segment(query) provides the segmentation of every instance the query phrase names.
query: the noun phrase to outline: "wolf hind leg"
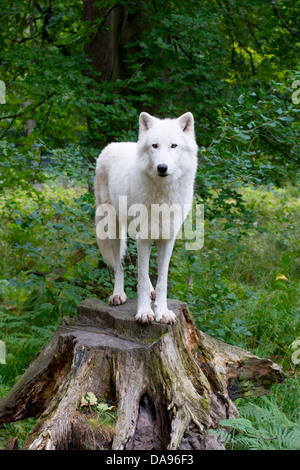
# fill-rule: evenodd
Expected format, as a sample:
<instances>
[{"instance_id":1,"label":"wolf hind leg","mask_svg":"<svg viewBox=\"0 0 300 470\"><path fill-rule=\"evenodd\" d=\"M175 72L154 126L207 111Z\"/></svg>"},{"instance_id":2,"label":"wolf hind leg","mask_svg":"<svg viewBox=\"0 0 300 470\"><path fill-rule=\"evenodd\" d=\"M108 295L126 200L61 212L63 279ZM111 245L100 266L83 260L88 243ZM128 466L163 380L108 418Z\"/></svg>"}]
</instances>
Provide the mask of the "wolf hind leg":
<instances>
[{"instance_id":1,"label":"wolf hind leg","mask_svg":"<svg viewBox=\"0 0 300 470\"><path fill-rule=\"evenodd\" d=\"M114 289L113 293L109 299L109 305L115 306L120 305L126 302L127 298L124 289L124 273L122 263L122 259L124 255L126 244L126 240L120 239L118 238L114 240L109 240L110 247L112 251L114 260L114 274L115 272Z\"/></svg>"},{"instance_id":2,"label":"wolf hind leg","mask_svg":"<svg viewBox=\"0 0 300 470\"><path fill-rule=\"evenodd\" d=\"M149 277L150 293L150 298L153 302L156 298L156 293L154 288L150 279L150 277Z\"/></svg>"}]
</instances>

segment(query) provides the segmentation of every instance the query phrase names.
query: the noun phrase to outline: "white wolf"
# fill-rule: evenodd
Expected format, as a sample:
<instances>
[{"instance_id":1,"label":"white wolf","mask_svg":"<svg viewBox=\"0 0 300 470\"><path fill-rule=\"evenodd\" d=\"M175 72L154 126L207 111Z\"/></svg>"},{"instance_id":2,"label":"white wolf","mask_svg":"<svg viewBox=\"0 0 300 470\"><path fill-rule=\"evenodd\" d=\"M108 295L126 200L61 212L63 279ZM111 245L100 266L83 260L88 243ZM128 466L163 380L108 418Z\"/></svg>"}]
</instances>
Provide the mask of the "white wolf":
<instances>
[{"instance_id":1,"label":"white wolf","mask_svg":"<svg viewBox=\"0 0 300 470\"><path fill-rule=\"evenodd\" d=\"M129 207L145 207L148 215L153 207L180 207L181 211L174 211L174 216L170 223L170 230L168 238L162 236L161 218L152 216L146 220L139 216L140 225L146 222L149 226L143 236L137 236L138 259L138 296L136 320L142 323L147 323L155 321L163 323L173 323L177 320L175 314L167 308L167 280L170 260L175 238L192 204L194 182L197 165L197 146L194 133L194 117L189 111L177 119L159 119L142 111L139 118L139 135L138 142L110 143L100 154L97 160L94 188L97 206L96 225L103 219L106 208L113 207L116 215L116 220L113 220L113 212L107 219L110 224L118 230L116 237L108 234L109 238L97 237L100 251L106 263L114 268L115 276L114 290L109 300L110 305L120 305L126 301L122 261L126 248L127 220L119 211L120 198L125 196ZM151 249L151 240L156 238L158 259L158 278L155 292L149 277L149 261ZM155 299L153 312L150 301Z\"/></svg>"}]
</instances>

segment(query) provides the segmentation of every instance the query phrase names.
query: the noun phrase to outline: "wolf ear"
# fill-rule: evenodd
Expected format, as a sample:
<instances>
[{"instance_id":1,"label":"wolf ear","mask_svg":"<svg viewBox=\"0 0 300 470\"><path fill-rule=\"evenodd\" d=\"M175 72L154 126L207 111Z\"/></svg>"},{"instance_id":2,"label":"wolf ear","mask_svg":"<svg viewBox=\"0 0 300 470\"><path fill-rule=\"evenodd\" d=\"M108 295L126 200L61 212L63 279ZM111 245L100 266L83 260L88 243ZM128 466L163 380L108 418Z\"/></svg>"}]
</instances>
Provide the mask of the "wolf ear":
<instances>
[{"instance_id":1,"label":"wolf ear","mask_svg":"<svg viewBox=\"0 0 300 470\"><path fill-rule=\"evenodd\" d=\"M191 112L187 112L180 117L178 119L179 124L182 129L183 132L185 132L189 133L194 131L194 120L193 116Z\"/></svg>"},{"instance_id":2,"label":"wolf ear","mask_svg":"<svg viewBox=\"0 0 300 470\"><path fill-rule=\"evenodd\" d=\"M150 129L154 123L154 119L156 119L149 114L145 112L142 112L139 117L139 127L141 132L146 131Z\"/></svg>"}]
</instances>

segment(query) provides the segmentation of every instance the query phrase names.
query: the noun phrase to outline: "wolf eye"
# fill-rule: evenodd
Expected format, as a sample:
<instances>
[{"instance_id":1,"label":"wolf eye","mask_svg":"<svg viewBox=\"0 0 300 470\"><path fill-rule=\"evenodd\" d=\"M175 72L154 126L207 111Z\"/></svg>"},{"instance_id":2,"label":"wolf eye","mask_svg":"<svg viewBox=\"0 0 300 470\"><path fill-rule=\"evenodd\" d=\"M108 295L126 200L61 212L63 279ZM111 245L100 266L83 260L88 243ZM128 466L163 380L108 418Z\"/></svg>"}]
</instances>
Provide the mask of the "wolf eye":
<instances>
[{"instance_id":1,"label":"wolf eye","mask_svg":"<svg viewBox=\"0 0 300 470\"><path fill-rule=\"evenodd\" d=\"M176 148L177 146L177 144L173 144L172 143L171 148Z\"/></svg>"},{"instance_id":2,"label":"wolf eye","mask_svg":"<svg viewBox=\"0 0 300 470\"><path fill-rule=\"evenodd\" d=\"M152 147L156 149L158 148L158 145L156 144L152 144Z\"/></svg>"}]
</instances>

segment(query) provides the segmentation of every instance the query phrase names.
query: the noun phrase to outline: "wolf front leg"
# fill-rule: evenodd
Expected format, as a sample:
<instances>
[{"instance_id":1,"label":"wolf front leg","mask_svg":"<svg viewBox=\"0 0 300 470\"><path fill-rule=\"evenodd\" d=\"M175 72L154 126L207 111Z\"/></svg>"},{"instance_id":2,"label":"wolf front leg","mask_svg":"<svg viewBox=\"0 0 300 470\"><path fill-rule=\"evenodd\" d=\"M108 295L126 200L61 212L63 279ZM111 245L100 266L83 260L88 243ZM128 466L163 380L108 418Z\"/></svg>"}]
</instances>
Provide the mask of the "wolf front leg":
<instances>
[{"instance_id":1,"label":"wolf front leg","mask_svg":"<svg viewBox=\"0 0 300 470\"><path fill-rule=\"evenodd\" d=\"M122 240L118 239L113 240L109 240L110 246L112 250L114 258L114 271L115 275L114 288L113 294L109 297L109 305L120 305L126 302L127 298L124 289L124 275L122 263L122 255L121 251L123 251L121 246Z\"/></svg>"},{"instance_id":2,"label":"wolf front leg","mask_svg":"<svg viewBox=\"0 0 300 470\"><path fill-rule=\"evenodd\" d=\"M154 313L151 307L151 300L149 294L149 261L151 250L151 240L144 240L140 238L137 240L138 258L138 298L136 320L142 323L152 323L154 320ZM150 287L151 290L151 284Z\"/></svg>"},{"instance_id":3,"label":"wolf front leg","mask_svg":"<svg viewBox=\"0 0 300 470\"><path fill-rule=\"evenodd\" d=\"M155 321L163 323L176 323L176 317L174 313L167 308L167 288L168 276L169 264L173 249L174 243L174 239L168 240L158 240L157 244L158 262L158 279L156 287L156 299L154 307L155 311Z\"/></svg>"}]
</instances>

